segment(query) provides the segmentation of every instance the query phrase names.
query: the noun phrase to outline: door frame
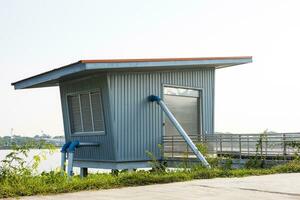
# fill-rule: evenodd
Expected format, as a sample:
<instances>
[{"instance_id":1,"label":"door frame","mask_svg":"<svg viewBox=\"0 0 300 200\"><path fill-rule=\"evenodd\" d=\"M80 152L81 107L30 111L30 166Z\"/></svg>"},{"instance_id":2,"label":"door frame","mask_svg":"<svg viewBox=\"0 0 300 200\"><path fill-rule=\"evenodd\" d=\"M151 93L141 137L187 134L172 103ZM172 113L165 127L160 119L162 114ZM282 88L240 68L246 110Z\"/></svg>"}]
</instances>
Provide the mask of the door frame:
<instances>
[{"instance_id":1,"label":"door frame","mask_svg":"<svg viewBox=\"0 0 300 200\"><path fill-rule=\"evenodd\" d=\"M199 128L199 135L202 139L204 136L204 130L203 126L204 122L204 116L203 109L204 105L203 96L203 90L205 89L201 88L188 86L179 85L167 84L161 84L161 98L164 102L164 87L168 87L179 88L185 89L198 90L199 94L199 99L198 106L199 104L198 112L199 120L198 118ZM165 115L162 110L161 112L162 120L162 137L161 135L162 145L163 143L163 138L165 135Z\"/></svg>"}]
</instances>

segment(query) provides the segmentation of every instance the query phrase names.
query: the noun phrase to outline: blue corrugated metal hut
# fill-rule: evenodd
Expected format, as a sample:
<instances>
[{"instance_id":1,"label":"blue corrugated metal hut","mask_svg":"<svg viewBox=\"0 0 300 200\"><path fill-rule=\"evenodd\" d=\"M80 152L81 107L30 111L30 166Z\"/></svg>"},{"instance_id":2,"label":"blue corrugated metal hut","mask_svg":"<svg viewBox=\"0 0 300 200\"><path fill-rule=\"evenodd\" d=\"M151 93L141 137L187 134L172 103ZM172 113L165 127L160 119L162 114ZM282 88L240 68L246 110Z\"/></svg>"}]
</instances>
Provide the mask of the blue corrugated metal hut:
<instances>
[{"instance_id":1,"label":"blue corrugated metal hut","mask_svg":"<svg viewBox=\"0 0 300 200\"><path fill-rule=\"evenodd\" d=\"M158 146L163 143L163 135L178 134L171 124L166 120L159 106L146 100L152 94L159 96L163 99L187 133L201 135L214 133L214 104L215 70L221 68L252 62L252 57L211 57L209 58L170 58L148 59L123 59L101 60L84 60L43 73L11 84L16 88L14 89L36 88L40 87L59 86L60 90L66 142L77 141L81 144L76 147L74 158L74 166L84 169L89 168L123 169L144 167L148 166L148 158L146 151L152 152L157 158L161 158L161 152Z\"/></svg>"}]
</instances>

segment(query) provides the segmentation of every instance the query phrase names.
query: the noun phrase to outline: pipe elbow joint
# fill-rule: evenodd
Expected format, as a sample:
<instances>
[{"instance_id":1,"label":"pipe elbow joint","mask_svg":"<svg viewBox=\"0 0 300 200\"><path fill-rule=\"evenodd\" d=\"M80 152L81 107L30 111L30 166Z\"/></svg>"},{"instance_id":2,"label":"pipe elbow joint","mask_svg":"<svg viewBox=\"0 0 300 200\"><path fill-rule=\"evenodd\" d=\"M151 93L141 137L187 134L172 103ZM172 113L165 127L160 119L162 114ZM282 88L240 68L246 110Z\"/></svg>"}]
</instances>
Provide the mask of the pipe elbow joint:
<instances>
[{"instance_id":1,"label":"pipe elbow joint","mask_svg":"<svg viewBox=\"0 0 300 200\"><path fill-rule=\"evenodd\" d=\"M148 100L152 102L156 101L157 102L161 101L161 98L158 96L154 95L150 95L148 98Z\"/></svg>"},{"instance_id":2,"label":"pipe elbow joint","mask_svg":"<svg viewBox=\"0 0 300 200\"><path fill-rule=\"evenodd\" d=\"M70 153L74 153L76 148L79 147L80 142L78 140L76 141L71 142L70 147L69 145L68 152Z\"/></svg>"},{"instance_id":3,"label":"pipe elbow joint","mask_svg":"<svg viewBox=\"0 0 300 200\"><path fill-rule=\"evenodd\" d=\"M70 142L65 143L62 147L61 149L61 153L66 153L68 149L72 142L68 141Z\"/></svg>"}]
</instances>

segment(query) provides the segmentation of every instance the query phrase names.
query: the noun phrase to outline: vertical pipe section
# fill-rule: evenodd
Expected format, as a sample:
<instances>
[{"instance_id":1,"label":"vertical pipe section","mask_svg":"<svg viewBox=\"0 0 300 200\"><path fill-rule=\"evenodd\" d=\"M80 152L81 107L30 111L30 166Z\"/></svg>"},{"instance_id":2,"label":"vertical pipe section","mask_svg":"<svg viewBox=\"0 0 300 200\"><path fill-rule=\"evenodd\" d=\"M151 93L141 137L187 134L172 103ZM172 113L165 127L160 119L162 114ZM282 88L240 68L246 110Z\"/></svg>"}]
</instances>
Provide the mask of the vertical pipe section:
<instances>
[{"instance_id":1,"label":"vertical pipe section","mask_svg":"<svg viewBox=\"0 0 300 200\"><path fill-rule=\"evenodd\" d=\"M71 143L72 142L68 142L66 143L62 146L61 153L61 173L63 174L65 172L66 164L66 160L67 150L69 147Z\"/></svg>"},{"instance_id":2,"label":"vertical pipe section","mask_svg":"<svg viewBox=\"0 0 300 200\"><path fill-rule=\"evenodd\" d=\"M69 152L68 161L67 173L68 177L73 176L73 168L74 156L74 152Z\"/></svg>"},{"instance_id":3,"label":"vertical pipe section","mask_svg":"<svg viewBox=\"0 0 300 200\"><path fill-rule=\"evenodd\" d=\"M152 102L156 101L160 106L167 116L177 130L186 142L196 156L202 163L205 167L210 168L210 166L209 164L201 153L197 148L188 135L171 112L166 105L161 99L160 97L153 95L152 95L148 97L148 100Z\"/></svg>"},{"instance_id":4,"label":"vertical pipe section","mask_svg":"<svg viewBox=\"0 0 300 200\"><path fill-rule=\"evenodd\" d=\"M75 141L71 143L68 149L69 156L68 157L68 162L67 175L69 176L73 176L73 168L74 156L75 150L79 145L80 144L79 141Z\"/></svg>"},{"instance_id":5,"label":"vertical pipe section","mask_svg":"<svg viewBox=\"0 0 300 200\"><path fill-rule=\"evenodd\" d=\"M65 152L61 152L61 173L63 174L65 172L66 166L66 157L67 153Z\"/></svg>"}]
</instances>

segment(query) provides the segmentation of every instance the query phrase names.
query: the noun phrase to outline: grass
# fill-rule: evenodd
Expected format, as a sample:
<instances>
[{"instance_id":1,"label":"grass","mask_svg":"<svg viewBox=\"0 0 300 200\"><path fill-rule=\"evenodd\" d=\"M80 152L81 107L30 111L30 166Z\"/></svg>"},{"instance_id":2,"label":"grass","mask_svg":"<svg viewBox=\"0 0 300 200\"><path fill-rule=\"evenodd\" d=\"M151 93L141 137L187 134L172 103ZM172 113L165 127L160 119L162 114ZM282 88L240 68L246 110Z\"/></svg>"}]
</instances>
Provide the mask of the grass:
<instances>
[{"instance_id":1,"label":"grass","mask_svg":"<svg viewBox=\"0 0 300 200\"><path fill-rule=\"evenodd\" d=\"M43 173L39 175L23 174L24 175L12 174L4 178L0 178L0 198L47 194L53 194L71 192L86 190L94 190L116 188L132 186L136 186L166 183L186 181L197 179L207 179L221 177L242 177L256 175L264 175L280 173L287 173L300 172L300 161L292 161L286 164L280 165L267 169L224 169L218 168L206 169L197 165L191 169L179 170L163 172L135 171L137 172L123 172L118 175L107 174L105 173L91 174L87 177L83 179L77 176L75 176L69 179L65 176L61 176L59 172Z\"/></svg>"}]
</instances>

